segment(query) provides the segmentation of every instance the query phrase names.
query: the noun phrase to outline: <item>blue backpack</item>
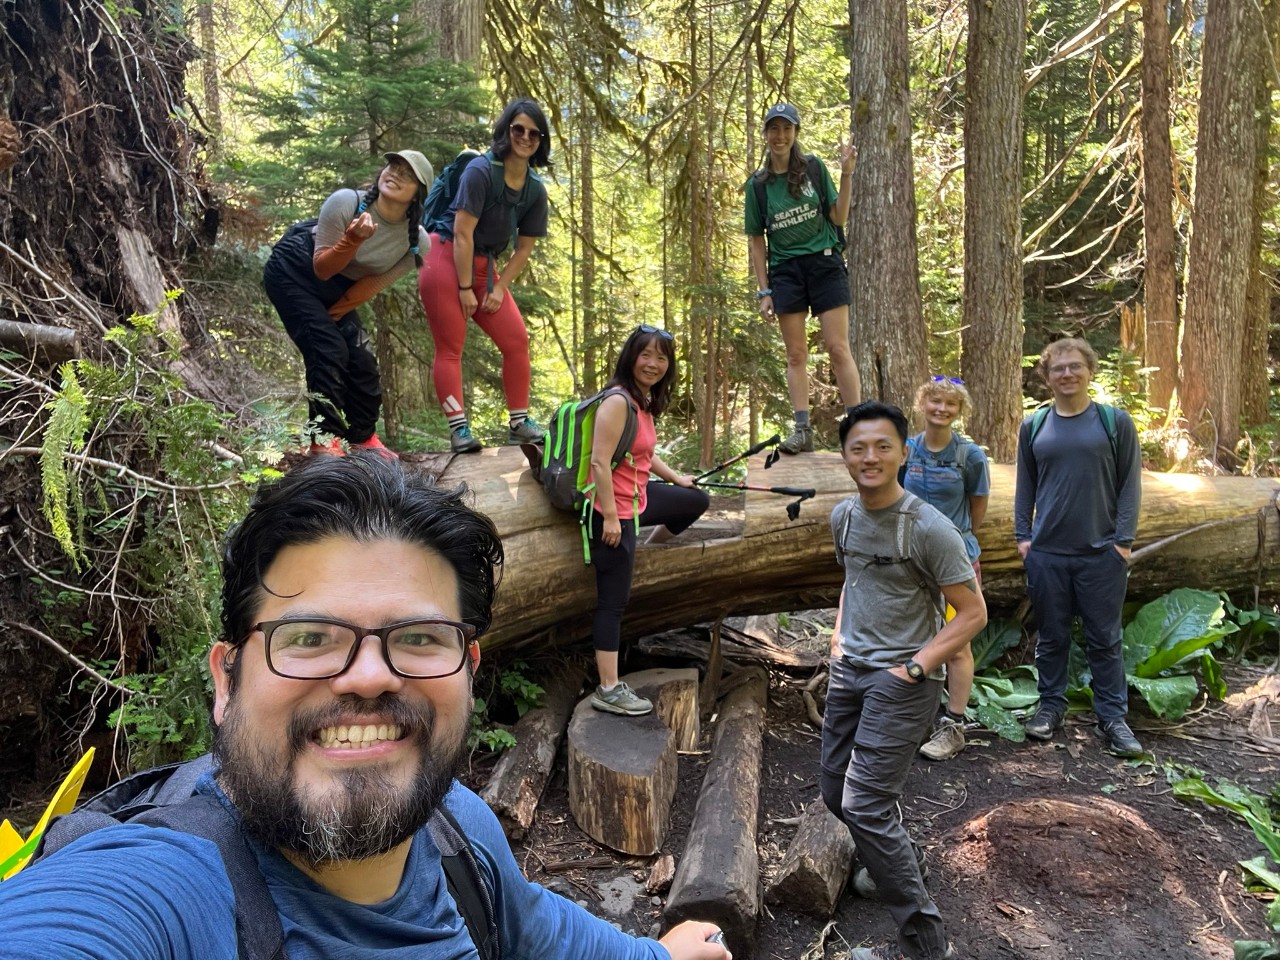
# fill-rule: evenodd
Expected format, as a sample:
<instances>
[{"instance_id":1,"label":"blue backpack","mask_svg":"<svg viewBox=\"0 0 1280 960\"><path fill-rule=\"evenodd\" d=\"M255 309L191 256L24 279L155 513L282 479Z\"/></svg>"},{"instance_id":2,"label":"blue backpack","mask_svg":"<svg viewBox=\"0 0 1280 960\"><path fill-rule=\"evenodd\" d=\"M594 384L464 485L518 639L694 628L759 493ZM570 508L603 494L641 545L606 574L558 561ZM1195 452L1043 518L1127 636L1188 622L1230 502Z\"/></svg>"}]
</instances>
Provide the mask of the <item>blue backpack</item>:
<instances>
[{"instance_id":1,"label":"blue backpack","mask_svg":"<svg viewBox=\"0 0 1280 960\"><path fill-rule=\"evenodd\" d=\"M491 258L503 252L517 237L519 220L533 205L545 189L540 178L530 169L519 197L514 204L508 204L503 162L495 158L490 150L483 154L466 147L441 172L434 182L424 204L421 224L429 232L435 233L445 239L452 239L454 218L452 213L462 173L471 162L484 155L490 162L490 185L484 211L500 204L508 207L511 227L508 239L499 248L486 250L477 248L477 252L484 254Z\"/></svg>"}]
</instances>

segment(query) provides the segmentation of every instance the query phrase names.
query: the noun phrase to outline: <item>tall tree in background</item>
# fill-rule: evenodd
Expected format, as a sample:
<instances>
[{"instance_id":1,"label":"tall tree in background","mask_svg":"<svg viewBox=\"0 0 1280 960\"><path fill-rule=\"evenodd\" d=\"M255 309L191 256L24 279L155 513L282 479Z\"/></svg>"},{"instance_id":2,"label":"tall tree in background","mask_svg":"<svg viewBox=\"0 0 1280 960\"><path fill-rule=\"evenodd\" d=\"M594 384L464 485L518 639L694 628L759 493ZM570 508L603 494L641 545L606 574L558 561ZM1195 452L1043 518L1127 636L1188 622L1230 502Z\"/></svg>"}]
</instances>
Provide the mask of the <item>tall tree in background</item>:
<instances>
[{"instance_id":1,"label":"tall tree in background","mask_svg":"<svg viewBox=\"0 0 1280 960\"><path fill-rule=\"evenodd\" d=\"M1022 162L1022 94L1026 12L1025 0L969 0L968 52L966 57L964 187L964 331L962 337L962 371L976 402L965 427L988 446L993 460L1015 460L1018 428L1023 415L1021 365L1023 337L1023 285L1021 225Z\"/></svg>"},{"instance_id":2,"label":"tall tree in background","mask_svg":"<svg viewBox=\"0 0 1280 960\"><path fill-rule=\"evenodd\" d=\"M1230 463L1241 426L1241 344L1245 330L1245 313L1253 207L1256 128L1254 117L1256 73L1246 67L1258 61L1251 55L1261 23L1251 2L1220 0L1209 4L1205 19L1204 46L1191 233L1189 244L1180 394L1182 410L1190 429L1217 461Z\"/></svg>"},{"instance_id":3,"label":"tall tree in background","mask_svg":"<svg viewBox=\"0 0 1280 960\"><path fill-rule=\"evenodd\" d=\"M1264 424L1269 417L1268 336L1271 318L1272 278L1263 258L1263 248L1267 215L1275 200L1269 186L1271 173L1270 152L1273 115L1271 102L1276 76L1276 43L1280 41L1280 0L1260 0L1259 9L1264 20L1264 29L1251 32L1253 71L1257 79L1255 114L1256 129L1255 158L1253 173L1253 202L1246 301L1245 335L1242 340L1241 416L1243 426Z\"/></svg>"},{"instance_id":4,"label":"tall tree in background","mask_svg":"<svg viewBox=\"0 0 1280 960\"><path fill-rule=\"evenodd\" d=\"M849 255L851 298L851 347L860 367L863 395L909 406L915 389L928 373L927 344L919 285L909 86L909 54L905 0L849 0L851 35L850 93L853 118L853 136L859 155L853 178Z\"/></svg>"},{"instance_id":5,"label":"tall tree in background","mask_svg":"<svg viewBox=\"0 0 1280 960\"><path fill-rule=\"evenodd\" d=\"M199 0L196 10L201 51L201 70L204 105L204 119L209 131L209 154L216 159L221 150L222 128L221 87L218 68L217 47L217 32L214 20L214 0Z\"/></svg>"},{"instance_id":6,"label":"tall tree in background","mask_svg":"<svg viewBox=\"0 0 1280 960\"><path fill-rule=\"evenodd\" d=\"M1173 216L1173 160L1169 125L1170 39L1165 0L1143 0L1142 113L1143 218L1145 245L1144 290L1145 366L1157 368L1150 376L1147 395L1149 405L1168 410L1177 381L1178 330L1175 241Z\"/></svg>"},{"instance_id":7,"label":"tall tree in background","mask_svg":"<svg viewBox=\"0 0 1280 960\"><path fill-rule=\"evenodd\" d=\"M421 29L435 38L435 50L438 55L457 63L475 66L481 56L486 7L486 0L413 0L412 16Z\"/></svg>"}]
</instances>

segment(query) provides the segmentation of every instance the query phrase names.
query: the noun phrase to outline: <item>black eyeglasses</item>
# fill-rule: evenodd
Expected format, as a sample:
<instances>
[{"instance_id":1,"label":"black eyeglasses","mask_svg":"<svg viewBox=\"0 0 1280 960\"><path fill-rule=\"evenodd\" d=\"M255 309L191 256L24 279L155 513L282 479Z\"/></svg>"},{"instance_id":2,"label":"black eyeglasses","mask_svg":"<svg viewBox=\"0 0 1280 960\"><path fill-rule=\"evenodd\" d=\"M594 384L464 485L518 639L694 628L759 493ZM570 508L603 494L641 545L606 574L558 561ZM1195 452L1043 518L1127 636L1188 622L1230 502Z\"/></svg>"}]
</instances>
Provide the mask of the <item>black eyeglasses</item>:
<instances>
[{"instance_id":1,"label":"black eyeglasses","mask_svg":"<svg viewBox=\"0 0 1280 960\"><path fill-rule=\"evenodd\" d=\"M935 375L930 379L935 383L941 383L946 382L963 386L965 382L961 379L943 376L941 375Z\"/></svg>"},{"instance_id":2,"label":"black eyeglasses","mask_svg":"<svg viewBox=\"0 0 1280 960\"><path fill-rule=\"evenodd\" d=\"M647 324L640 324L637 329L641 333L647 335L651 335L655 334L665 341L674 342L674 335L670 331Z\"/></svg>"},{"instance_id":3,"label":"black eyeglasses","mask_svg":"<svg viewBox=\"0 0 1280 960\"><path fill-rule=\"evenodd\" d=\"M326 618L267 620L254 625L252 631L262 631L268 667L276 675L287 678L312 680L333 679L351 667L365 637L374 636L380 640L384 661L395 675L408 679L428 679L445 677L457 673L465 662L468 645L477 633L474 626L441 618L424 618L404 621L381 627L364 627Z\"/></svg>"},{"instance_id":4,"label":"black eyeglasses","mask_svg":"<svg viewBox=\"0 0 1280 960\"><path fill-rule=\"evenodd\" d=\"M536 141L540 140L543 136L542 131L535 127L527 127L520 123L516 122L511 124L509 128L511 132L515 137L522 138L527 138Z\"/></svg>"}]
</instances>

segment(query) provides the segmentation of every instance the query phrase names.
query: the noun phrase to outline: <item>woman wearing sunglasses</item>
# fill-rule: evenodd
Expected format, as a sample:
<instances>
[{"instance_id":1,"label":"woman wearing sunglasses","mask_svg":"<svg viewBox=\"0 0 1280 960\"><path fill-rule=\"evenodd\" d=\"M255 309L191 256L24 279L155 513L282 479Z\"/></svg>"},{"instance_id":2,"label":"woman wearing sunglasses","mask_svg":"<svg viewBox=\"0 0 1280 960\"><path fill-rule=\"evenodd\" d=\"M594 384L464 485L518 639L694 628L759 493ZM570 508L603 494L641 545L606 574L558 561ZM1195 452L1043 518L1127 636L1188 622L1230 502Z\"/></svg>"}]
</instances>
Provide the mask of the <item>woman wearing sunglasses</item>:
<instances>
[{"instance_id":1,"label":"woman wearing sunglasses","mask_svg":"<svg viewBox=\"0 0 1280 960\"><path fill-rule=\"evenodd\" d=\"M817 318L846 412L860 402L860 378L849 348L849 280L845 262L842 227L848 215L856 150L850 142L838 148L841 176L838 195L825 164L801 152L797 139L800 121L796 106L779 102L765 114L764 132L768 150L765 165L752 176L746 185L745 230L749 238L750 259L758 285L756 296L762 318L778 323L786 352L786 378L795 421L793 432L777 447L782 453L793 454L814 450L809 408L808 353L806 319L811 311Z\"/></svg>"},{"instance_id":2,"label":"woman wearing sunglasses","mask_svg":"<svg viewBox=\"0 0 1280 960\"><path fill-rule=\"evenodd\" d=\"M708 494L694 486L694 476L677 473L657 455L654 420L667 409L678 374L672 333L642 324L624 342L612 377L596 413L592 445L591 477L595 484L591 533L591 560L596 576L598 598L593 620L593 637L599 684L590 701L594 709L631 716L649 713L653 704L619 680L618 667L622 615L629 598L634 564L637 532L640 526L654 526L647 543L662 543L691 526L709 506ZM627 457L613 467L610 461L628 421L628 404L637 412L638 428Z\"/></svg>"},{"instance_id":3,"label":"woman wearing sunglasses","mask_svg":"<svg viewBox=\"0 0 1280 960\"><path fill-rule=\"evenodd\" d=\"M980 584L979 544L974 532L981 525L987 509L990 487L989 465L985 453L977 444L957 433L952 426L971 409L971 398L961 380L937 375L917 389L914 406L926 429L908 439L902 486L950 518L962 536ZM974 658L968 644L947 663L947 707L936 722L933 735L920 749L921 754L931 760L948 760L964 749L964 717L974 677Z\"/></svg>"},{"instance_id":4,"label":"woman wearing sunglasses","mask_svg":"<svg viewBox=\"0 0 1280 960\"><path fill-rule=\"evenodd\" d=\"M434 181L433 167L422 153L413 150L385 153L386 165L368 190L342 189L327 197L316 219L292 225L273 249L264 271L264 289L304 359L311 420L334 439L321 446L313 440L310 451L343 454L342 438L353 448L372 450L386 457L396 457L374 433L381 408L381 388L375 355L356 309L424 261L419 252L430 243L419 223L423 202Z\"/></svg>"},{"instance_id":5,"label":"woman wearing sunglasses","mask_svg":"<svg viewBox=\"0 0 1280 960\"><path fill-rule=\"evenodd\" d=\"M519 308L508 289L525 267L537 239L547 234L548 206L546 188L532 168L549 166L550 132L544 112L534 100L520 98L507 106L493 127L491 149L471 162L463 172L445 223L432 225L438 239L419 274L419 289L435 348L432 377L451 432L451 449L455 452L476 452L483 446L472 434L463 401L462 358L468 320L472 320L494 341L502 355L502 378L509 414L508 443L540 443L545 432L528 416L531 370L528 333ZM495 259L514 243L514 251L500 272Z\"/></svg>"}]
</instances>

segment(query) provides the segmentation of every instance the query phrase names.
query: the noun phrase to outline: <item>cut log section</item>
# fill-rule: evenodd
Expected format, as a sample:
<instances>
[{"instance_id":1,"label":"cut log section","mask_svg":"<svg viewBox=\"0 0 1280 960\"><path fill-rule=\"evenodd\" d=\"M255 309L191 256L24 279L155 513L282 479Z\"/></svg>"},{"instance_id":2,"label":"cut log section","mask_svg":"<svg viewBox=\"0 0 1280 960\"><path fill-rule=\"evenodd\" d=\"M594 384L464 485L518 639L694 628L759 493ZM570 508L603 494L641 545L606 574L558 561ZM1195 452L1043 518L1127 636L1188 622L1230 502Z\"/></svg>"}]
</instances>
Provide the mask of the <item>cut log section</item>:
<instances>
[{"instance_id":1,"label":"cut log section","mask_svg":"<svg viewBox=\"0 0 1280 960\"><path fill-rule=\"evenodd\" d=\"M594 710L588 696L578 703L569 725L567 755L569 808L580 828L599 843L625 853L645 856L657 853L667 832L678 769L676 736L655 711L640 717L622 716Z\"/></svg>"},{"instance_id":2,"label":"cut log section","mask_svg":"<svg viewBox=\"0 0 1280 960\"><path fill-rule=\"evenodd\" d=\"M513 839L522 838L532 824L539 801L548 779L570 715L585 678L584 670L576 664L567 664L559 669L547 682L541 704L527 711L515 726L516 746L503 754L480 796L497 816L507 836Z\"/></svg>"},{"instance_id":3,"label":"cut log section","mask_svg":"<svg viewBox=\"0 0 1280 960\"><path fill-rule=\"evenodd\" d=\"M693 668L656 668L629 674L626 680L635 691L654 702L654 710L666 726L675 733L677 751L694 751L698 746L701 734L698 699L699 686L697 669Z\"/></svg>"},{"instance_id":4,"label":"cut log section","mask_svg":"<svg viewBox=\"0 0 1280 960\"><path fill-rule=\"evenodd\" d=\"M848 879L855 853L855 847L847 826L830 812L822 800L818 798L808 806L776 876L766 892L767 902L826 919L833 914Z\"/></svg>"},{"instance_id":5,"label":"cut log section","mask_svg":"<svg viewBox=\"0 0 1280 960\"><path fill-rule=\"evenodd\" d=\"M690 918L718 923L724 931L728 946L735 955L748 957L754 954L757 918L760 911L759 866L756 842L763 736L769 676L762 668L752 667L735 675L735 687L723 700L711 755L685 846L664 912L664 921L670 926Z\"/></svg>"},{"instance_id":6,"label":"cut log section","mask_svg":"<svg viewBox=\"0 0 1280 960\"><path fill-rule=\"evenodd\" d=\"M854 490L838 453L813 453L784 458L765 473L762 456L751 459L750 482L815 488L816 497L803 503L798 520L787 521L784 497L749 491L740 533L727 537L722 525L708 525L717 536L705 540L698 524L668 545L638 547L631 599L622 627L626 639L727 616L835 606L843 572L835 561L829 523L831 509ZM587 638L596 598L594 578L583 564L580 530L575 517L551 508L518 447L501 447L453 459L436 458L444 483L467 482L474 491L476 506L492 518L504 540L507 567L495 602L493 627L484 638L486 649L528 645L540 647ZM1235 590L1262 584L1264 594L1276 592L1280 579L1280 481L1266 478L1213 477L1145 472L1136 554L1129 584L1129 600L1149 600L1181 584ZM1016 607L1025 597L1024 574L1012 535L1014 466L993 463L991 497L985 522L978 533L983 549L983 590L992 606ZM1141 549L1164 542L1154 553L1140 554Z\"/></svg>"},{"instance_id":7,"label":"cut log section","mask_svg":"<svg viewBox=\"0 0 1280 960\"><path fill-rule=\"evenodd\" d=\"M56 364L79 356L80 351L76 330L47 325L5 320L0 320L0 348L43 363Z\"/></svg>"}]
</instances>

